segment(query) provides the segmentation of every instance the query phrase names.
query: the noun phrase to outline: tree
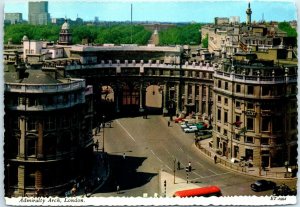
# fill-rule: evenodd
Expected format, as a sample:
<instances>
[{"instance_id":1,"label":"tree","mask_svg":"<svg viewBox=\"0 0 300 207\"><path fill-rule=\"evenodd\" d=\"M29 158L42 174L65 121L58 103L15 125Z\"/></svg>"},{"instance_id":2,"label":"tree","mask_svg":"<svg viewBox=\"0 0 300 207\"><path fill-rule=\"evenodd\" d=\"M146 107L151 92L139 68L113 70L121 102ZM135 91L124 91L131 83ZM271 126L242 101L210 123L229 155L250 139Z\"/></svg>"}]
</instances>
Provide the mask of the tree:
<instances>
[{"instance_id":1,"label":"tree","mask_svg":"<svg viewBox=\"0 0 300 207\"><path fill-rule=\"evenodd\" d=\"M208 48L208 34L206 34L206 37L202 39L202 47L204 48Z\"/></svg>"}]
</instances>

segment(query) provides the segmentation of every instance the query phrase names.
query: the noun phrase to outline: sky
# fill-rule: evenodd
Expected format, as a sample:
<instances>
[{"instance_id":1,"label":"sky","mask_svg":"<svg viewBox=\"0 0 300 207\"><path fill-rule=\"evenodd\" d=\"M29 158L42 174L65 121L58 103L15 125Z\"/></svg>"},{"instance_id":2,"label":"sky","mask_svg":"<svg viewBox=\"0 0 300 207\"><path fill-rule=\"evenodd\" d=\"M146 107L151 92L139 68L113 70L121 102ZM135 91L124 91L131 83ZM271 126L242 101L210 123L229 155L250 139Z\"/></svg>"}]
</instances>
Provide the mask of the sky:
<instances>
[{"instance_id":1,"label":"sky","mask_svg":"<svg viewBox=\"0 0 300 207\"><path fill-rule=\"evenodd\" d=\"M245 23L246 19L245 12L248 6L248 0L216 0L212 1L206 0L180 0L174 1L167 0L153 1L137 0L133 1L127 0L120 1L96 0L48 0L48 8L51 18L62 18L66 17L75 20L77 16L85 20L94 20L96 16L102 21L130 21L131 17L131 3L133 7L133 21L149 21L172 22L213 22L215 17L221 17L240 16L240 21ZM259 21L263 19L266 21L286 21L297 20L297 8L294 0L266 0L262 1L256 0L251 0L252 21ZM23 13L23 19L28 20L28 0L4 0L4 13L15 12Z\"/></svg>"}]
</instances>

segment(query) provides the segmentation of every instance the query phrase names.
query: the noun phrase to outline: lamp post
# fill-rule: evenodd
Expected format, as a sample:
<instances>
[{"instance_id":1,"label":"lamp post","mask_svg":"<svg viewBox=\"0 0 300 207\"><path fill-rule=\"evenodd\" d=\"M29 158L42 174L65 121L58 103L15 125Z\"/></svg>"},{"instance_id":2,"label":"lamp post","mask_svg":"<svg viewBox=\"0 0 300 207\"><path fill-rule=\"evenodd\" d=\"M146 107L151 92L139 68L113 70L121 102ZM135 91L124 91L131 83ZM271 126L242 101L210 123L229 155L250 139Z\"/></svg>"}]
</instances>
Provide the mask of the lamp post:
<instances>
[{"instance_id":1,"label":"lamp post","mask_svg":"<svg viewBox=\"0 0 300 207\"><path fill-rule=\"evenodd\" d=\"M103 120L101 121L103 121L102 125L103 129L103 138L102 136L103 140L103 145L102 152L104 152L104 133L105 123L104 119L105 121L105 115L102 116Z\"/></svg>"},{"instance_id":2,"label":"lamp post","mask_svg":"<svg viewBox=\"0 0 300 207\"><path fill-rule=\"evenodd\" d=\"M175 174L176 170L175 167L176 163L176 159L174 159L173 174L174 172L174 185L175 183Z\"/></svg>"},{"instance_id":3,"label":"lamp post","mask_svg":"<svg viewBox=\"0 0 300 207\"><path fill-rule=\"evenodd\" d=\"M7 167L7 196L9 197L10 182L10 165L8 162Z\"/></svg>"}]
</instances>

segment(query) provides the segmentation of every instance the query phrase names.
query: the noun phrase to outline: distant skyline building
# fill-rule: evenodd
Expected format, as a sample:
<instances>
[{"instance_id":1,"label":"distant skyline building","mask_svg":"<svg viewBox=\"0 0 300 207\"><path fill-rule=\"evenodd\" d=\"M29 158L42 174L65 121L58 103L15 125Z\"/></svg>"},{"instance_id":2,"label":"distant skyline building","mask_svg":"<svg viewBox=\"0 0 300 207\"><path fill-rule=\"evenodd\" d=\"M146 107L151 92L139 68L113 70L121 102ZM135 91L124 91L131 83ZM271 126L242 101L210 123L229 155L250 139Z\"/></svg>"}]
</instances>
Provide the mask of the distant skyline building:
<instances>
[{"instance_id":1,"label":"distant skyline building","mask_svg":"<svg viewBox=\"0 0 300 207\"><path fill-rule=\"evenodd\" d=\"M5 18L4 18L6 22L10 23L11 24L21 23L23 20L22 13L5 13Z\"/></svg>"},{"instance_id":2,"label":"distant skyline building","mask_svg":"<svg viewBox=\"0 0 300 207\"><path fill-rule=\"evenodd\" d=\"M46 25L50 23L50 15L48 12L48 1L32 1L28 2L28 18L29 24L38 25Z\"/></svg>"}]
</instances>

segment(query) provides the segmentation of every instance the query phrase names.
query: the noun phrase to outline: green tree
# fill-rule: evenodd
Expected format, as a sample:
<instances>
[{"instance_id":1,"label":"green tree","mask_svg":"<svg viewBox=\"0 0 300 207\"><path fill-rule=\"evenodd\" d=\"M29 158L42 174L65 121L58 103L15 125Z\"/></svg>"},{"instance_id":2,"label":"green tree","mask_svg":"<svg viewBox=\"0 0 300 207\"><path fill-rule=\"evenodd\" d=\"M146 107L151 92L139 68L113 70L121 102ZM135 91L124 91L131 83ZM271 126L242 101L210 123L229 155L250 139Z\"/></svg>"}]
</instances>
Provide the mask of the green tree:
<instances>
[{"instance_id":1,"label":"green tree","mask_svg":"<svg viewBox=\"0 0 300 207\"><path fill-rule=\"evenodd\" d=\"M205 38L202 39L202 47L204 48L208 48L208 33Z\"/></svg>"},{"instance_id":2,"label":"green tree","mask_svg":"<svg viewBox=\"0 0 300 207\"><path fill-rule=\"evenodd\" d=\"M283 31L286 32L287 32L287 36L290 37L297 37L297 34L296 29L292 28L290 24L287 22L281 22L278 24L278 28Z\"/></svg>"}]
</instances>

